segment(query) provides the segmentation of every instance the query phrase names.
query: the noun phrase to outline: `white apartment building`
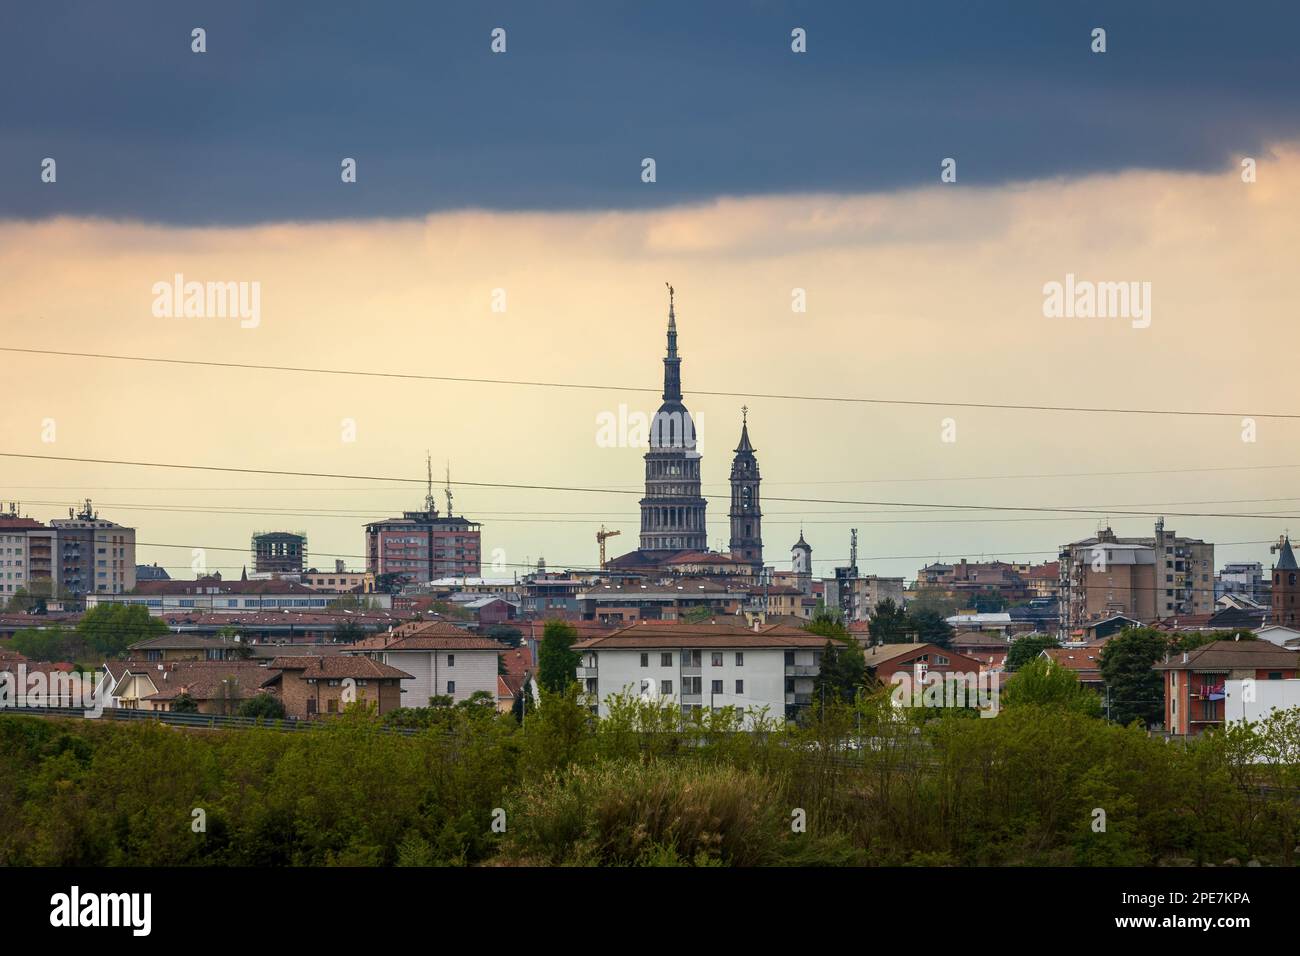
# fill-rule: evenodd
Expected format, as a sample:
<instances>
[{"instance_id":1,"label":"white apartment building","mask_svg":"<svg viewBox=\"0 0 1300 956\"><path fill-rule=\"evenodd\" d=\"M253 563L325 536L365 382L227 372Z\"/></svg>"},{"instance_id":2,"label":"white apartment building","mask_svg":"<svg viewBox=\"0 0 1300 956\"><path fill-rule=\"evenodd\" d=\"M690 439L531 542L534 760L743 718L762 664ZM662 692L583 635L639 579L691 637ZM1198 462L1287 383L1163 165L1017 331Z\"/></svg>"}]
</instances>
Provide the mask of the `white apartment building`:
<instances>
[{"instance_id":1,"label":"white apartment building","mask_svg":"<svg viewBox=\"0 0 1300 956\"><path fill-rule=\"evenodd\" d=\"M630 694L648 699L669 700L688 714L703 706L717 710L730 706L745 713L745 725L752 725L756 716L765 711L768 718L796 719L800 709L811 705L814 685L826 639L785 624L753 628L730 624L686 624L643 620L605 635L573 645L582 657L576 673L586 700L596 714L607 717L609 697Z\"/></svg>"},{"instance_id":2,"label":"white apartment building","mask_svg":"<svg viewBox=\"0 0 1300 956\"><path fill-rule=\"evenodd\" d=\"M345 654L365 656L397 668L411 675L413 679L402 681L401 706L417 708L429 706L429 698L437 696L452 697L454 704L469 699L476 691L487 693L492 706L496 707L498 692L498 657L507 647L499 642L472 634L445 621L407 623L390 632L356 642Z\"/></svg>"},{"instance_id":3,"label":"white apartment building","mask_svg":"<svg viewBox=\"0 0 1300 956\"><path fill-rule=\"evenodd\" d=\"M16 591L28 589L27 570L28 566L27 543L27 533L14 533L10 530L0 528L0 603L13 596Z\"/></svg>"}]
</instances>

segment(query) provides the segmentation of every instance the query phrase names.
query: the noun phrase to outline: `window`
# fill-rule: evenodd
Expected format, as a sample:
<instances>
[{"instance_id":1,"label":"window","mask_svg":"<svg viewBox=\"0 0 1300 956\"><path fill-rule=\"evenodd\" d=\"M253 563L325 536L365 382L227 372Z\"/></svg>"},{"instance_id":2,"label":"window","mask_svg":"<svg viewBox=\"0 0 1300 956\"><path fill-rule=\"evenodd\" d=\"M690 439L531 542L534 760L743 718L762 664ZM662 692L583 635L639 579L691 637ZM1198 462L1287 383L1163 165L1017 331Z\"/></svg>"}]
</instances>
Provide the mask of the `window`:
<instances>
[{"instance_id":1,"label":"window","mask_svg":"<svg viewBox=\"0 0 1300 956\"><path fill-rule=\"evenodd\" d=\"M454 694L456 687L455 681L448 681L446 687L446 694Z\"/></svg>"},{"instance_id":2,"label":"window","mask_svg":"<svg viewBox=\"0 0 1300 956\"><path fill-rule=\"evenodd\" d=\"M744 656L743 652L735 652L735 666L744 666Z\"/></svg>"},{"instance_id":3,"label":"window","mask_svg":"<svg viewBox=\"0 0 1300 956\"><path fill-rule=\"evenodd\" d=\"M448 654L447 659L447 667L455 667L455 654Z\"/></svg>"},{"instance_id":4,"label":"window","mask_svg":"<svg viewBox=\"0 0 1300 956\"><path fill-rule=\"evenodd\" d=\"M735 695L743 695L744 691L744 681L739 679L735 681Z\"/></svg>"},{"instance_id":5,"label":"window","mask_svg":"<svg viewBox=\"0 0 1300 956\"><path fill-rule=\"evenodd\" d=\"M665 679L661 681L660 691L662 695L672 695L672 680Z\"/></svg>"},{"instance_id":6,"label":"window","mask_svg":"<svg viewBox=\"0 0 1300 956\"><path fill-rule=\"evenodd\" d=\"M339 701L336 699L330 699L327 703L327 712L333 714L338 712Z\"/></svg>"},{"instance_id":7,"label":"window","mask_svg":"<svg viewBox=\"0 0 1300 956\"><path fill-rule=\"evenodd\" d=\"M723 680L713 680L711 683L711 693L715 694L719 694L723 693Z\"/></svg>"},{"instance_id":8,"label":"window","mask_svg":"<svg viewBox=\"0 0 1300 956\"><path fill-rule=\"evenodd\" d=\"M942 655L936 655L935 660L935 665L946 665L950 663L949 659Z\"/></svg>"},{"instance_id":9,"label":"window","mask_svg":"<svg viewBox=\"0 0 1300 956\"><path fill-rule=\"evenodd\" d=\"M663 652L661 655L661 666L666 667L672 667L672 652ZM665 692L671 694L671 690Z\"/></svg>"},{"instance_id":10,"label":"window","mask_svg":"<svg viewBox=\"0 0 1300 956\"><path fill-rule=\"evenodd\" d=\"M648 653L640 653L640 667L648 667Z\"/></svg>"},{"instance_id":11,"label":"window","mask_svg":"<svg viewBox=\"0 0 1300 956\"><path fill-rule=\"evenodd\" d=\"M723 666L723 652L713 652L711 656L711 662L712 666L717 667Z\"/></svg>"}]
</instances>

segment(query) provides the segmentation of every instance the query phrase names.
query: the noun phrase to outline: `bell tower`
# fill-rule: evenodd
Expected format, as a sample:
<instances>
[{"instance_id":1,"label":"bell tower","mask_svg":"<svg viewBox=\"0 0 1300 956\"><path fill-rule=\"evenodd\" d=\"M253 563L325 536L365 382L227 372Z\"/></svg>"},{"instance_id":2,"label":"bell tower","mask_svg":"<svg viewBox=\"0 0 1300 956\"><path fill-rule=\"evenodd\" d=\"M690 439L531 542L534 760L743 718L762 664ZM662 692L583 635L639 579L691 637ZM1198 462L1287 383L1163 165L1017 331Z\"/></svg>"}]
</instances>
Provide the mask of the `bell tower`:
<instances>
[{"instance_id":1,"label":"bell tower","mask_svg":"<svg viewBox=\"0 0 1300 956\"><path fill-rule=\"evenodd\" d=\"M730 553L732 558L749 563L758 571L763 567L761 528L760 477L758 464L747 430L747 407L742 407L742 432L733 460L730 477L731 492L730 523Z\"/></svg>"}]
</instances>

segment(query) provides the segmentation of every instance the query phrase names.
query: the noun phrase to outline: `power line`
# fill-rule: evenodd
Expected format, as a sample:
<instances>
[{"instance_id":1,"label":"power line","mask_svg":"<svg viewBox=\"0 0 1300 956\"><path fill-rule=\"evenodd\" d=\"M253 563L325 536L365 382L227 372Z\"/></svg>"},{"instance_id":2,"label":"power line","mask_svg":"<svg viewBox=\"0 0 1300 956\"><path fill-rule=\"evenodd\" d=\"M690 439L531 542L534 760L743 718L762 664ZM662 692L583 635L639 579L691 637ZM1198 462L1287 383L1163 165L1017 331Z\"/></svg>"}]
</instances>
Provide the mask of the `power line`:
<instances>
[{"instance_id":1,"label":"power line","mask_svg":"<svg viewBox=\"0 0 1300 956\"><path fill-rule=\"evenodd\" d=\"M574 390L659 393L660 387L625 386L512 379L485 378L351 369L337 369L114 354L0 346L0 351L12 353L197 367L391 379L466 384L499 385ZM1288 420L1300 419L1297 413L1236 412L1184 409L1066 406L1006 403L987 403L770 393L697 390L690 393L696 396L854 404L1026 411L1167 416L1253 418Z\"/></svg>"},{"instance_id":2,"label":"power line","mask_svg":"<svg viewBox=\"0 0 1300 956\"><path fill-rule=\"evenodd\" d=\"M24 459L216 472L301 477L313 477L365 481L396 481L417 484L425 483L420 479L380 476L355 475L158 462L153 462L0 452L0 457ZM829 499L770 496L765 500L773 502L919 508L939 510L1051 513L1066 513L1094 516L1097 508L1083 508L964 504L875 500ZM457 481L453 484L465 487L474 487L595 494L642 495L641 491L589 487L514 483ZM1300 517L1285 513L1254 514L1238 513L1110 510L1111 515L1134 517L1251 518L1267 519ZM705 494L704 498L722 498L727 496Z\"/></svg>"},{"instance_id":3,"label":"power line","mask_svg":"<svg viewBox=\"0 0 1300 956\"><path fill-rule=\"evenodd\" d=\"M1168 469L1020 474L910 477L904 478L864 478L786 481L762 480L765 486L783 485L884 484L910 484L939 482L1029 480L1069 478L1156 476L1160 475L1294 469L1300 468L1300 464L1282 464L1201 467L1187 466ZM288 491L293 492L362 491L369 492L377 489L353 486L170 486L35 485L5 484L7 488L49 490L169 491L190 492L229 491L234 492ZM703 482L708 487L729 487L729 481ZM392 491L406 491L404 487L397 486L377 490ZM641 490L643 486L639 484L617 487ZM416 479L393 479L410 482Z\"/></svg>"}]
</instances>

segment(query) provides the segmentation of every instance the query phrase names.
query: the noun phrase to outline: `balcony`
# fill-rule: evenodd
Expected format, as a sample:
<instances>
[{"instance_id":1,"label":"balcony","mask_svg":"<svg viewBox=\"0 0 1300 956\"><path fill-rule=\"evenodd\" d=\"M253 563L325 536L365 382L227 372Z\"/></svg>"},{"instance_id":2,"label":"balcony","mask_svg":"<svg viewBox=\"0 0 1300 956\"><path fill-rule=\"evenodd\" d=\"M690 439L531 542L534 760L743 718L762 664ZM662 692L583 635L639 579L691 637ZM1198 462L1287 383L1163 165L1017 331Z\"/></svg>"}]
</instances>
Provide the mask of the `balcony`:
<instances>
[{"instance_id":1,"label":"balcony","mask_svg":"<svg viewBox=\"0 0 1300 956\"><path fill-rule=\"evenodd\" d=\"M702 699L703 695L700 693L682 693L679 699L679 703L683 705L698 705L702 704Z\"/></svg>"},{"instance_id":2,"label":"balcony","mask_svg":"<svg viewBox=\"0 0 1300 956\"><path fill-rule=\"evenodd\" d=\"M787 692L785 695L785 703L788 705L811 705L813 696L811 693L795 693Z\"/></svg>"},{"instance_id":3,"label":"balcony","mask_svg":"<svg viewBox=\"0 0 1300 956\"><path fill-rule=\"evenodd\" d=\"M819 665L785 665L784 673L786 677L816 677L819 673Z\"/></svg>"},{"instance_id":4,"label":"balcony","mask_svg":"<svg viewBox=\"0 0 1300 956\"><path fill-rule=\"evenodd\" d=\"M593 679L598 677L598 668L594 666L578 666L576 670L577 680L582 681L590 678Z\"/></svg>"}]
</instances>

